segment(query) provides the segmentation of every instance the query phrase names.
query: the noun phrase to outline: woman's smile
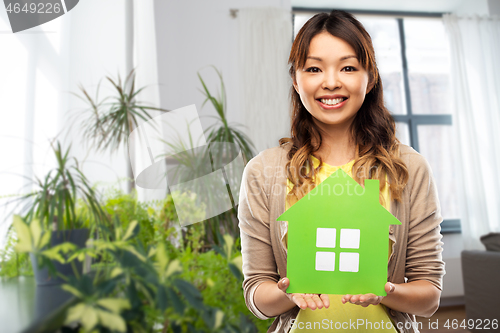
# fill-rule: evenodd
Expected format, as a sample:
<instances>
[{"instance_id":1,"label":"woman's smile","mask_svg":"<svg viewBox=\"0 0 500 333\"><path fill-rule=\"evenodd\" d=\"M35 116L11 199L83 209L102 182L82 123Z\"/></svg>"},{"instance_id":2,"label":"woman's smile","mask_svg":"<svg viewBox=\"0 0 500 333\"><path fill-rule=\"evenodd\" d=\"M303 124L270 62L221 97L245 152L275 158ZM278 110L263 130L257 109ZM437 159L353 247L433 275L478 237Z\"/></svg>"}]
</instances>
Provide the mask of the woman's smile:
<instances>
[{"instance_id":1,"label":"woman's smile","mask_svg":"<svg viewBox=\"0 0 500 333\"><path fill-rule=\"evenodd\" d=\"M325 95L317 99L318 104L319 103L320 107L324 108L325 110L334 109L338 109L342 107L346 104L347 98L347 97L339 95Z\"/></svg>"}]
</instances>

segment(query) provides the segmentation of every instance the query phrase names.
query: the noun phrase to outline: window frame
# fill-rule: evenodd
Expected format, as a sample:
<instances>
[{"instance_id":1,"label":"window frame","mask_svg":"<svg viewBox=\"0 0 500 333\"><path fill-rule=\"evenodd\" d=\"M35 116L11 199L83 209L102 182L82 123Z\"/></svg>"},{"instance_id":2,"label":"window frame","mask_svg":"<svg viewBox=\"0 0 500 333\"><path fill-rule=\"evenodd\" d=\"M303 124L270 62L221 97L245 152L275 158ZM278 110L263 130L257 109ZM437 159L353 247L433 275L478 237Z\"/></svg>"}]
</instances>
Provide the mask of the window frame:
<instances>
[{"instance_id":1,"label":"window frame","mask_svg":"<svg viewBox=\"0 0 500 333\"><path fill-rule=\"evenodd\" d=\"M385 16L393 18L397 20L401 55L405 105L406 107L406 115L401 115L391 114L395 122L403 123L407 123L410 139L410 144L418 153L419 149L418 132L417 126L421 125L445 125L452 126L452 114L414 114L412 111L408 65L406 51L406 39L403 21L405 17L432 18L440 18L447 13L433 12L420 12L388 11L360 10L341 9L355 15L366 15ZM295 37L294 34L295 15L302 13L312 13L329 12L335 8L319 8L297 7L292 7L292 42ZM461 233L461 224L460 219L444 219L441 225L441 234Z\"/></svg>"}]
</instances>

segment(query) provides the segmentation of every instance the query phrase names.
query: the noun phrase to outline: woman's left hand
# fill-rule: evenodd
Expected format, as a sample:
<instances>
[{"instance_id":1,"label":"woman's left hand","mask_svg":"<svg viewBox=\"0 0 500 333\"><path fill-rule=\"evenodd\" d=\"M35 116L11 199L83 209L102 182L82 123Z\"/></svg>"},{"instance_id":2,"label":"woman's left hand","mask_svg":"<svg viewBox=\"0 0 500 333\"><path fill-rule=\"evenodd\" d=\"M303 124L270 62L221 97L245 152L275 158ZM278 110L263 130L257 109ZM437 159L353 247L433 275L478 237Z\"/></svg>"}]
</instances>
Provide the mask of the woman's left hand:
<instances>
[{"instance_id":1,"label":"woman's left hand","mask_svg":"<svg viewBox=\"0 0 500 333\"><path fill-rule=\"evenodd\" d=\"M374 294L371 293L367 294L350 295L348 294L342 297L342 303L344 304L349 303L359 305L366 307L370 305L376 305L380 304L382 300L385 296L378 296ZM393 283L387 282L385 286L385 290L388 296L395 291L396 287Z\"/></svg>"}]
</instances>

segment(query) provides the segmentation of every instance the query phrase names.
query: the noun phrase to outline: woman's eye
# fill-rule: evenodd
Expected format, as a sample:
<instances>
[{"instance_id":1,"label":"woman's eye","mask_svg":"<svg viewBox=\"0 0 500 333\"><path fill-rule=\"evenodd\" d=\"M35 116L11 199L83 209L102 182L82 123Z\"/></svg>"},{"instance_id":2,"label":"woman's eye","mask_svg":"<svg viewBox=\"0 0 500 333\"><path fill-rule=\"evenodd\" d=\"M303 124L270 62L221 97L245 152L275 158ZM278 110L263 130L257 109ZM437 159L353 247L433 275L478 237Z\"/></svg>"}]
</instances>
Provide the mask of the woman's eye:
<instances>
[{"instance_id":1,"label":"woman's eye","mask_svg":"<svg viewBox=\"0 0 500 333\"><path fill-rule=\"evenodd\" d=\"M311 72L315 73L320 71L319 68L315 67L310 67L305 70L307 72Z\"/></svg>"},{"instance_id":2,"label":"woman's eye","mask_svg":"<svg viewBox=\"0 0 500 333\"><path fill-rule=\"evenodd\" d=\"M343 68L342 71L349 72L356 71L356 68L352 66L347 66Z\"/></svg>"}]
</instances>

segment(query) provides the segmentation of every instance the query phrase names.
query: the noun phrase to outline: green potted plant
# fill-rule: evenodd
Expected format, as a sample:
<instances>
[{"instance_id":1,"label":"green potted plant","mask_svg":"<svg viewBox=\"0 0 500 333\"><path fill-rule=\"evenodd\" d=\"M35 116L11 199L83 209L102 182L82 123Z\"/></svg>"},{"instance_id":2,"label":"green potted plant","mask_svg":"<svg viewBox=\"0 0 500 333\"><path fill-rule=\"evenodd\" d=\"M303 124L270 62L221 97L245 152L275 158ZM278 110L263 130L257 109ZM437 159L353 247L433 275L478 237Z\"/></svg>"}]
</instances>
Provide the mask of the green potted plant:
<instances>
[{"instance_id":1,"label":"green potted plant","mask_svg":"<svg viewBox=\"0 0 500 333\"><path fill-rule=\"evenodd\" d=\"M32 324L26 331L41 332L63 330L69 332L125 332L256 332L266 330L269 323L252 318L241 296L241 258L238 241L227 235L223 236L221 246L207 252L202 241L202 230L192 229L185 236L185 242L175 245L167 237L176 230L170 226L178 221L170 195L166 199L146 203L138 202L134 195L112 189L103 195L103 209L114 225L103 228L103 235L93 242L93 247L80 249L68 243L49 248L44 246L48 240L48 231L42 230L40 221L35 219L29 225L16 215L15 228L18 232L18 244L15 249L19 253L34 253L38 256L74 265L86 255L102 258L93 264L90 274L76 274L68 278L63 288L74 297L56 312Z\"/></svg>"},{"instance_id":2,"label":"green potted plant","mask_svg":"<svg viewBox=\"0 0 500 333\"><path fill-rule=\"evenodd\" d=\"M168 241L145 245L141 240L142 229L137 221L132 221L126 228L117 221L113 232L108 231L107 240L96 240L93 247L82 251L73 248L63 251L68 254L67 262L73 262L83 253L91 254L103 258L101 262L94 264L92 273L72 277L61 287L75 297L52 316L27 329L31 332L54 331L62 329L83 332L257 332L254 326L248 319L248 310L237 317L226 315L226 309L213 306L207 303L195 284L184 278L181 273L191 268L191 262L187 260L197 251L189 246L181 249L172 248ZM43 243L44 234L34 235L26 224L16 220L16 226L20 225L21 242L16 251L38 251L31 245ZM211 258L222 262L216 264L219 269L226 265L226 259L216 256ZM237 301L241 307L242 300L233 297L232 302ZM236 286L240 286L240 281L234 281ZM39 255L53 255L44 252ZM38 328L44 327L45 331Z\"/></svg>"},{"instance_id":3,"label":"green potted plant","mask_svg":"<svg viewBox=\"0 0 500 333\"><path fill-rule=\"evenodd\" d=\"M200 73L198 71L198 77L204 89L200 91L206 96L202 107L209 101L216 111L216 115L217 122L206 130L207 143L217 149L211 149L211 156L204 159L216 161L212 163L222 166L228 163L235 158L238 153L235 149L236 146L241 152L244 165L254 156L254 147L250 138L238 128L241 124L232 124L227 121L227 106L225 86L222 75L216 67L210 66L215 70L220 81L220 91L217 97L212 94L208 88ZM239 230L237 226L236 211L234 207L239 203L234 202L234 195L232 193L233 209L208 220L206 229L210 232L207 236L207 240L214 244L221 244L221 234L227 233L234 237L239 237ZM225 172L227 192L231 193L228 183L228 177L236 177L238 185L241 180L241 175L231 175ZM238 173L243 170L237 170Z\"/></svg>"},{"instance_id":4,"label":"green potted plant","mask_svg":"<svg viewBox=\"0 0 500 333\"><path fill-rule=\"evenodd\" d=\"M68 242L80 248L84 247L91 230L101 233L107 219L99 202L99 197L79 167L77 159L69 157L70 149L69 147L64 152L59 142L51 146L56 160L56 166L52 169L42 178L35 178L33 191L16 199L24 212L23 222L30 227L33 241L30 253L32 259L34 274L38 284L47 284L60 283L64 280L60 277L75 274L75 267L68 264L63 264L64 260L54 260L48 256L39 255L45 250L56 247L60 244ZM77 263L76 270L81 273L83 264ZM44 233L43 241L35 242L42 232ZM15 230L19 237L20 230Z\"/></svg>"},{"instance_id":5,"label":"green potted plant","mask_svg":"<svg viewBox=\"0 0 500 333\"><path fill-rule=\"evenodd\" d=\"M179 190L182 195L191 196L201 210L206 212L205 216L191 221L181 221L183 236L192 232L197 233L203 228L205 249L210 249L212 244L220 244L222 234L229 233L234 237L238 237L239 231L237 227L236 212L234 208L237 204L235 193L232 193L241 182L241 175L244 165L254 156L254 147L248 136L237 127L241 125L229 123L227 119L226 94L222 74L212 65L220 81L220 90L218 96L213 95L199 72L198 76L203 88L201 92L206 96L202 107L209 101L216 111L217 122L205 130L204 136L208 145L200 146L197 142L201 139L192 136L190 129L190 123L186 124L188 135L178 135L179 139L175 142L168 142L164 139L163 144L169 146L177 154L169 156L177 161L177 166L167 173L168 183L181 184L189 184L189 188ZM221 180L217 177L204 177L214 171L221 171L227 186L221 186ZM228 201L228 193L233 208L221 214L217 213L226 209ZM203 224L190 224L194 221L201 221L206 220ZM202 177L204 181L189 182ZM172 131L179 130L172 126ZM225 167L232 162L231 167ZM242 160L237 156L241 154ZM176 207L180 205L176 201ZM229 187L230 183L235 186Z\"/></svg>"},{"instance_id":6,"label":"green potted plant","mask_svg":"<svg viewBox=\"0 0 500 333\"><path fill-rule=\"evenodd\" d=\"M255 148L251 140L245 133L238 129L241 125L229 123L226 116L227 112L227 105L225 87L222 75L216 67L210 65L216 72L220 81L220 89L219 96L215 97L208 88L199 71L197 74L203 88L201 91L206 97L202 105L202 108L208 101L212 104L217 114L216 118L217 122L206 130L207 138L207 143L220 142L227 142L236 144L242 152L245 164L254 156L254 150ZM224 151L219 152L222 154L228 152Z\"/></svg>"}]
</instances>

